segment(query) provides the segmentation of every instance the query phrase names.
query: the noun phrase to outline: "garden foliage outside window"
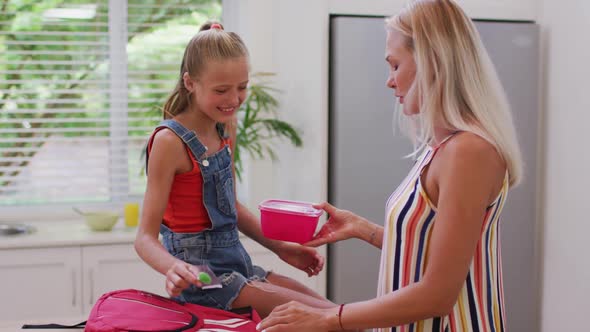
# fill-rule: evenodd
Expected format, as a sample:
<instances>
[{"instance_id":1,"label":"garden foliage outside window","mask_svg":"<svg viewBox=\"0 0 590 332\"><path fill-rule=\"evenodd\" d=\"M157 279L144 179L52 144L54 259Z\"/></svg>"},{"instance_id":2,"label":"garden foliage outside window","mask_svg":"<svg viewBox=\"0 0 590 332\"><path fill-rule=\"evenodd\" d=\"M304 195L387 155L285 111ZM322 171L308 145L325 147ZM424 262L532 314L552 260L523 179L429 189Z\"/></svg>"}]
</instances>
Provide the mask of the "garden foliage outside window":
<instances>
[{"instance_id":1,"label":"garden foliage outside window","mask_svg":"<svg viewBox=\"0 0 590 332\"><path fill-rule=\"evenodd\" d=\"M0 0L0 93L2 97L0 104L0 206L29 206L37 204L104 202L118 202L143 195L145 184L141 153L147 137L161 118L160 107L176 82L182 55L187 42L207 19L221 19L221 0L93 0Z\"/></svg>"}]
</instances>

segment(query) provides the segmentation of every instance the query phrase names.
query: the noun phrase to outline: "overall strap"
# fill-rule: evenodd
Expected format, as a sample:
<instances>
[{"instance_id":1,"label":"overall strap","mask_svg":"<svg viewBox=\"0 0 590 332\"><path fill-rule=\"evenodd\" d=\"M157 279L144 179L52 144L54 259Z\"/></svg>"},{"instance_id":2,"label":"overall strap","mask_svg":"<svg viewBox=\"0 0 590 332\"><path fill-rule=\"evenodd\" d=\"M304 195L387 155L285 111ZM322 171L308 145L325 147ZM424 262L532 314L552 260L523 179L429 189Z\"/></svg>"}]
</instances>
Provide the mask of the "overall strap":
<instances>
[{"instance_id":1,"label":"overall strap","mask_svg":"<svg viewBox=\"0 0 590 332\"><path fill-rule=\"evenodd\" d=\"M198 139L195 132L187 129L178 122L172 119L168 119L160 122L156 130L160 128L167 128L173 131L189 148L196 160L200 163L203 158L201 158L207 150L206 148ZM149 147L149 142L146 147L145 169L146 175L148 171Z\"/></svg>"},{"instance_id":2,"label":"overall strap","mask_svg":"<svg viewBox=\"0 0 590 332\"><path fill-rule=\"evenodd\" d=\"M178 122L172 119L168 119L160 122L159 127L165 127L173 131L178 137L182 139L185 144L187 144L194 156L198 161L201 161L201 156L204 155L207 150L205 146L198 140L195 132L187 129Z\"/></svg>"}]
</instances>

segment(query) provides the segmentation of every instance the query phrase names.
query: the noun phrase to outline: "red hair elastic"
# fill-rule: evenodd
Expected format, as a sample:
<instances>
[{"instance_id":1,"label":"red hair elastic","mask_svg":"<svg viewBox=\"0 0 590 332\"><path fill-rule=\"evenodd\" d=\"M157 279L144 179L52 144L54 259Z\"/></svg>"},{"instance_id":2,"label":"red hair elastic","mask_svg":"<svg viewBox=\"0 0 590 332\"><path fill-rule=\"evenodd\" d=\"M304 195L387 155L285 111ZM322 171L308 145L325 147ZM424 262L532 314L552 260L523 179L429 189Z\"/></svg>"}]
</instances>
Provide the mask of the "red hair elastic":
<instances>
[{"instance_id":1,"label":"red hair elastic","mask_svg":"<svg viewBox=\"0 0 590 332\"><path fill-rule=\"evenodd\" d=\"M341 304L339 308L338 315L337 314L338 318L339 324L341 330L345 330L343 326L342 319L342 314L343 308L345 305L346 304Z\"/></svg>"},{"instance_id":2,"label":"red hair elastic","mask_svg":"<svg viewBox=\"0 0 590 332\"><path fill-rule=\"evenodd\" d=\"M210 28L213 29L218 29L223 30L222 26L218 23L213 23Z\"/></svg>"}]
</instances>

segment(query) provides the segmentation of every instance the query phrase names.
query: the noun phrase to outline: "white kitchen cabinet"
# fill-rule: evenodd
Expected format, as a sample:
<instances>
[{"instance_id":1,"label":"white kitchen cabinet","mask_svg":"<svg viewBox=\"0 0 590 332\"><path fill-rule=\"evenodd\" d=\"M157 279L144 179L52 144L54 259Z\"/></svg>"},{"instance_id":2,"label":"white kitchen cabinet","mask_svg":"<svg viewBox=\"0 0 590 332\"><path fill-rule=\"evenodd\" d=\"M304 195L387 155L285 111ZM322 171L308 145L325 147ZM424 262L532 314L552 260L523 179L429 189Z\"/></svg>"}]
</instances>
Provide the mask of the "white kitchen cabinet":
<instances>
[{"instance_id":1,"label":"white kitchen cabinet","mask_svg":"<svg viewBox=\"0 0 590 332\"><path fill-rule=\"evenodd\" d=\"M62 248L45 248L0 250L0 320L40 319L47 318L52 319L56 317L80 316L82 306L82 298L81 255L79 247L64 247Z\"/></svg>"},{"instance_id":2,"label":"white kitchen cabinet","mask_svg":"<svg viewBox=\"0 0 590 332\"><path fill-rule=\"evenodd\" d=\"M43 319L53 319L65 317L87 316L98 297L104 293L114 290L128 288L135 288L165 295L164 277L152 269L137 256L132 244L114 244L112 245L79 246L56 248L43 248L0 250L0 274L2 278L0 285L0 320Z\"/></svg>"},{"instance_id":3,"label":"white kitchen cabinet","mask_svg":"<svg viewBox=\"0 0 590 332\"><path fill-rule=\"evenodd\" d=\"M59 318L72 317L86 317L99 297L104 293L118 289L135 288L166 296L164 285L164 276L155 271L140 259L134 249L132 243L109 244L5 249L0 250L0 321L27 320L54 322L59 324ZM251 256L253 263L297 280L321 294L325 296L324 276L309 278L305 273L294 268L283 262L274 254L248 238L242 238L242 243Z\"/></svg>"},{"instance_id":4,"label":"white kitchen cabinet","mask_svg":"<svg viewBox=\"0 0 590 332\"><path fill-rule=\"evenodd\" d=\"M84 286L83 299L84 299L83 312L85 315L89 314L96 300L103 294L114 290L130 288L140 289L165 296L167 296L165 289L165 277L153 269L140 259L134 249L132 244L119 244L115 245L82 246L82 255L83 259L82 263L83 269L82 273Z\"/></svg>"}]
</instances>

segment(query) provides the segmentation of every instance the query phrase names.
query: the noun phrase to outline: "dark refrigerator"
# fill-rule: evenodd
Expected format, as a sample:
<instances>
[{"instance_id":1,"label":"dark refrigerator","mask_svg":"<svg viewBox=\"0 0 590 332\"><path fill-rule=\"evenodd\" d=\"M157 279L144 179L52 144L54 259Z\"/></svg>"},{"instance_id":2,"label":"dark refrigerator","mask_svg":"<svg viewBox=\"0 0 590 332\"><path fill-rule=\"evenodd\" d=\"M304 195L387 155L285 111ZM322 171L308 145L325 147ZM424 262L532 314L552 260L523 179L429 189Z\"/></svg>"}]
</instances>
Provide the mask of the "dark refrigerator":
<instances>
[{"instance_id":1,"label":"dark refrigerator","mask_svg":"<svg viewBox=\"0 0 590 332\"><path fill-rule=\"evenodd\" d=\"M411 142L397 130L393 91L385 86L388 70L384 59L385 49L384 17L332 16L330 23L329 161L328 198L335 206L352 211L382 225L384 220L386 200L409 171L413 160L403 157L412 151ZM531 22L505 22L475 21L477 28L500 77L511 106L525 163L525 179L520 186L510 191L500 222L507 331L533 332L538 330L538 299L535 246L537 215L537 159L539 127L538 86L539 27ZM380 251L356 239L328 246L328 296L337 303L370 299L376 296Z\"/></svg>"}]
</instances>

